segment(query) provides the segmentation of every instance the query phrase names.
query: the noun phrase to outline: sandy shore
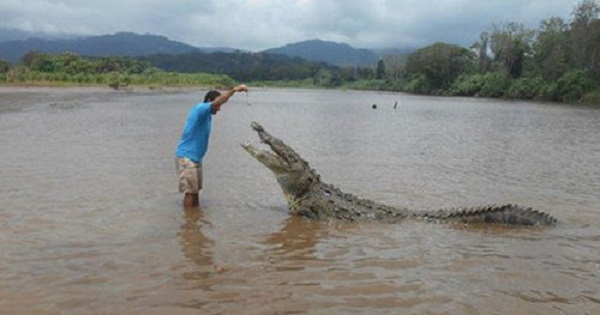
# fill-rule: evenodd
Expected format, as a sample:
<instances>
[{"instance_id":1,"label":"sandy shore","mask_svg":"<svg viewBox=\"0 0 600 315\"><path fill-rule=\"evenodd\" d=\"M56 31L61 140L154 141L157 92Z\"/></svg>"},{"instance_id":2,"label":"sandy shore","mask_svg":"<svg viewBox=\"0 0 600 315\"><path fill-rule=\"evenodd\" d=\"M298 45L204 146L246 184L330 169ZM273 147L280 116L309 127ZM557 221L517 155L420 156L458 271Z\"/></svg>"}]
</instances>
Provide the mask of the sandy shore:
<instances>
[{"instance_id":1,"label":"sandy shore","mask_svg":"<svg viewBox=\"0 0 600 315\"><path fill-rule=\"evenodd\" d=\"M121 96L125 93L130 94L146 94L150 93L157 94L188 92L194 90L201 90L204 88L198 87L187 87L183 88L171 87L152 90L146 87L133 87L126 90L116 90L106 87L87 86L79 87L53 87L31 86L0 86L0 113L14 111L19 111L37 105L60 106L66 106L92 99Z\"/></svg>"}]
</instances>

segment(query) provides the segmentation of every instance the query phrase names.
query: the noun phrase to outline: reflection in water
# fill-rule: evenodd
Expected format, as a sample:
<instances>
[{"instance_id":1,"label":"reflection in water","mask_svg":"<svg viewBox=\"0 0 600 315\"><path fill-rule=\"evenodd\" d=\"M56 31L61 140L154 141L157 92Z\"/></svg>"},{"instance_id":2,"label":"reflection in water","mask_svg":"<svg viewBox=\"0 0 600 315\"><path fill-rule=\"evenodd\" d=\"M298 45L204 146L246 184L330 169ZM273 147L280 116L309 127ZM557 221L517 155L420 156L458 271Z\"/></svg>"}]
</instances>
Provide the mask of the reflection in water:
<instances>
[{"instance_id":1,"label":"reflection in water","mask_svg":"<svg viewBox=\"0 0 600 315\"><path fill-rule=\"evenodd\" d=\"M282 229L269 235L263 242L272 246L270 253L276 255L284 257L288 259L314 259L315 246L321 238L327 237L327 231L325 223L295 216L286 219Z\"/></svg>"},{"instance_id":2,"label":"reflection in water","mask_svg":"<svg viewBox=\"0 0 600 315\"><path fill-rule=\"evenodd\" d=\"M209 225L211 224L203 219L203 211L198 207L193 207L189 208L184 208L185 223L181 226L180 237L180 243L181 249L185 257L200 267L211 267L211 269L207 269L201 268L196 271L185 273L183 278L190 279L208 279L214 270L211 270L213 265L213 253L211 252L213 245L213 241L207 238L203 233L201 227L204 225Z\"/></svg>"}]
</instances>

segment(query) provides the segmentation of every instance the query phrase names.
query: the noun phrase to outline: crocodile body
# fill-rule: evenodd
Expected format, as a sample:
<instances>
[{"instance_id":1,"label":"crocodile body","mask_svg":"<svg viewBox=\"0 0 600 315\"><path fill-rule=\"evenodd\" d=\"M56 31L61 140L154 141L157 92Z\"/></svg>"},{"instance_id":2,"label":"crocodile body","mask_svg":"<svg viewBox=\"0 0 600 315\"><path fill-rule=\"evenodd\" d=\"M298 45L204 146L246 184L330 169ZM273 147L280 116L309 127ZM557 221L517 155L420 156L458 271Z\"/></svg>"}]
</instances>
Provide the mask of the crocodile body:
<instances>
[{"instance_id":1,"label":"crocodile body","mask_svg":"<svg viewBox=\"0 0 600 315\"><path fill-rule=\"evenodd\" d=\"M533 209L511 204L479 206L464 208L441 209L436 211L417 211L402 207L392 207L345 193L333 185L322 182L318 173L310 167L308 162L281 140L271 135L258 123L252 122L251 126L257 133L261 141L270 147L273 152L260 150L249 144L241 145L249 154L272 171L282 189L288 203L289 213L315 219L366 220L374 220L393 223L411 219L448 223L499 224L532 226L537 225L554 225L558 220L547 214Z\"/></svg>"}]
</instances>

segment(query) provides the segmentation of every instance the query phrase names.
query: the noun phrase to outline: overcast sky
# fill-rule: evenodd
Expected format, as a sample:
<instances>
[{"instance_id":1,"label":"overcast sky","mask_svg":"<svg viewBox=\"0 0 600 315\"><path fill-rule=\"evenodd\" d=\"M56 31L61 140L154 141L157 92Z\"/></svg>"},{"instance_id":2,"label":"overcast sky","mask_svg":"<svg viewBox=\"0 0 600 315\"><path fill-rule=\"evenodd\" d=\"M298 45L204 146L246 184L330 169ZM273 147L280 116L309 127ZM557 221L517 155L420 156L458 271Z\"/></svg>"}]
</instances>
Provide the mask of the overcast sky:
<instances>
[{"instance_id":1,"label":"overcast sky","mask_svg":"<svg viewBox=\"0 0 600 315\"><path fill-rule=\"evenodd\" d=\"M254 51L278 47L303 40L316 39L347 43L356 48L422 47L437 41L468 46L477 40L481 31L488 31L493 23L519 22L530 28L537 29L541 21L550 17L558 16L568 21L574 8L581 0L0 0L0 29L17 29L58 34L105 35L123 31L161 35L199 47L229 47Z\"/></svg>"}]
</instances>

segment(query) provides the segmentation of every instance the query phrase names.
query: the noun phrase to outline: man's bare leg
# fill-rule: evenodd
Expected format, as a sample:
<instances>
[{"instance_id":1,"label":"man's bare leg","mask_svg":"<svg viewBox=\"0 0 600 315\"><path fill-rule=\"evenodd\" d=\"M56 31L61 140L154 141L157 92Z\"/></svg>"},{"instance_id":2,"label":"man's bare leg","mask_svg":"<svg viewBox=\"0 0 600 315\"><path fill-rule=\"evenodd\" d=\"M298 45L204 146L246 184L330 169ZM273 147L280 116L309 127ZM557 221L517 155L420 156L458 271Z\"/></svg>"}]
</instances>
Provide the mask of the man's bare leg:
<instances>
[{"instance_id":1,"label":"man's bare leg","mask_svg":"<svg viewBox=\"0 0 600 315\"><path fill-rule=\"evenodd\" d=\"M199 195L197 194L185 193L183 204L185 208L196 207L199 205Z\"/></svg>"}]
</instances>

